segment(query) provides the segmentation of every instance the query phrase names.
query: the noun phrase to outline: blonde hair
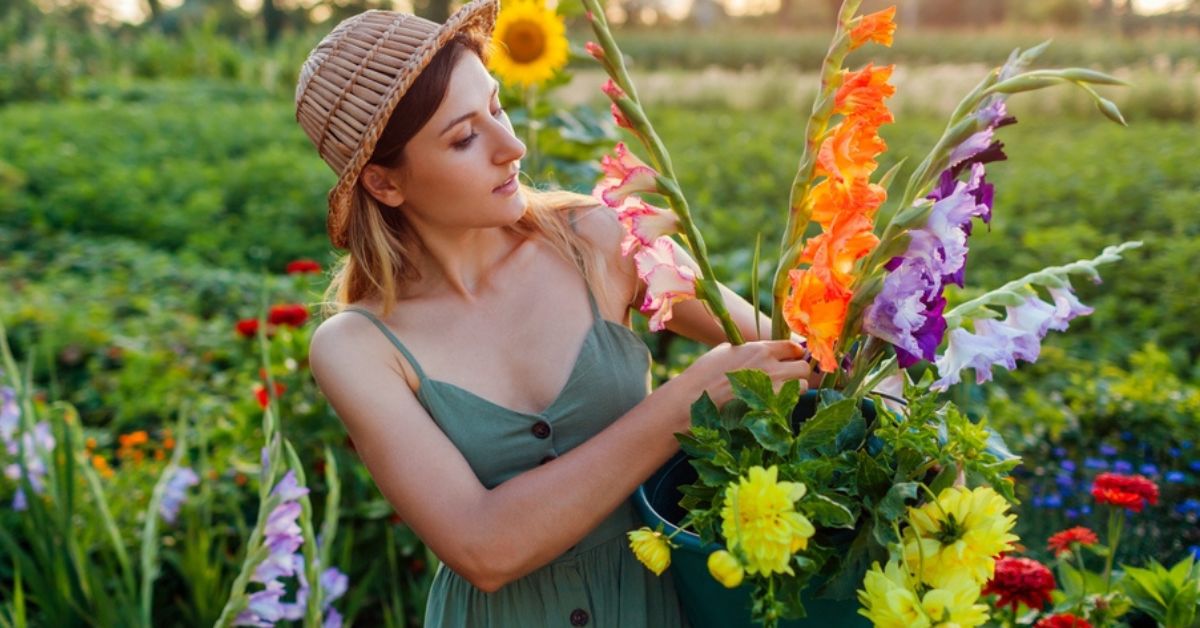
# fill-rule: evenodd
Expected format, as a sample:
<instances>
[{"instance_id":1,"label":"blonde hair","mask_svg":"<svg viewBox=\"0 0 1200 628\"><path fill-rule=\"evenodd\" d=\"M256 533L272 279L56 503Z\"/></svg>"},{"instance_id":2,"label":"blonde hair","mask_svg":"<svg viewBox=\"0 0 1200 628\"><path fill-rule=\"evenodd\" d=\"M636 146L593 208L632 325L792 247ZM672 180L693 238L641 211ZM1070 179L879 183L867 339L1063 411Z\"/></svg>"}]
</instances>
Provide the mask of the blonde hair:
<instances>
[{"instance_id":1,"label":"blonde hair","mask_svg":"<svg viewBox=\"0 0 1200 628\"><path fill-rule=\"evenodd\" d=\"M382 316L387 317L394 308L403 285L421 279L416 261L422 251L421 241L400 210L383 206L359 184L355 188L347 225L347 251L333 265L331 282L324 292L320 313L326 318L343 310L350 304L369 298L378 298L382 303ZM593 294L605 281L605 254L574 229L572 212L597 207L597 201L593 197L562 190L544 191L521 185L526 207L523 216L514 224L505 228L525 238L536 238L544 242L565 259L577 265Z\"/></svg>"}]
</instances>

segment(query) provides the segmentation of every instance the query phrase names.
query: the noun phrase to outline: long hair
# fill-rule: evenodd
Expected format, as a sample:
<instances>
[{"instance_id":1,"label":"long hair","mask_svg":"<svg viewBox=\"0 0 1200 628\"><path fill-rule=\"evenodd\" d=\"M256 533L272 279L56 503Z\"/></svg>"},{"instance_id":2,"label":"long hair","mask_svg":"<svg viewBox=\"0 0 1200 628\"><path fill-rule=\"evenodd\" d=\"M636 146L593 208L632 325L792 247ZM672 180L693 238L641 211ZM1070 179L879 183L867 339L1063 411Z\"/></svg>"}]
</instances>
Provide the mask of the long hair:
<instances>
[{"instance_id":1,"label":"long hair","mask_svg":"<svg viewBox=\"0 0 1200 628\"><path fill-rule=\"evenodd\" d=\"M378 297L383 303L382 316L389 316L403 285L421 279L416 262L422 251L421 242L401 210L381 204L365 190L360 180L354 190L347 225L347 251L334 264L331 281L323 296L322 315L327 317L364 298ZM404 147L429 120L444 98L453 68L462 54L469 52L485 58L485 42L460 34L440 50L412 84L391 115L369 162L393 168L402 164ZM506 228L526 238L539 238L565 259L578 265L592 291L604 282L605 256L586 239L577 234L567 218L568 211L596 207L596 201L587 196L566 191L542 191L522 185L522 193L526 203L524 214L515 224Z\"/></svg>"}]
</instances>

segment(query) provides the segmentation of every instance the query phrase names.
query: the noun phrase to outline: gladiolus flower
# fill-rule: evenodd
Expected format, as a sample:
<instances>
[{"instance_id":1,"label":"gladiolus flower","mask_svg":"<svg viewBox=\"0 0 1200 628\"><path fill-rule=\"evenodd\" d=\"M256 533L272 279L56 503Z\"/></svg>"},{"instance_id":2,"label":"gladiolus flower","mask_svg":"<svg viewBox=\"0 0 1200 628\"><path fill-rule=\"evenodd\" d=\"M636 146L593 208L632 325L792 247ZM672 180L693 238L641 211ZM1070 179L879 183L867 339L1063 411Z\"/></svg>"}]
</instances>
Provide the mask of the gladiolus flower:
<instances>
[{"instance_id":1,"label":"gladiolus flower","mask_svg":"<svg viewBox=\"0 0 1200 628\"><path fill-rule=\"evenodd\" d=\"M846 119L833 130L833 134L825 139L818 150L816 174L827 176L842 184L846 184L855 179L867 179L877 167L876 157L887 149L886 143L878 134L878 126L874 125L868 120L855 117Z\"/></svg>"},{"instance_id":2,"label":"gladiolus flower","mask_svg":"<svg viewBox=\"0 0 1200 628\"><path fill-rule=\"evenodd\" d=\"M1084 619L1073 615L1069 613L1060 613L1043 618L1035 624L1035 628L1092 628L1091 624Z\"/></svg>"},{"instance_id":3,"label":"gladiolus flower","mask_svg":"<svg viewBox=\"0 0 1200 628\"><path fill-rule=\"evenodd\" d=\"M618 143L614 149L614 155L605 155L601 160L601 168L605 176L593 190L593 195L610 207L621 207L626 198L635 193L650 193L658 191L656 180L658 173L630 152L624 143Z\"/></svg>"},{"instance_id":4,"label":"gladiolus flower","mask_svg":"<svg viewBox=\"0 0 1200 628\"><path fill-rule=\"evenodd\" d=\"M598 61L604 62L605 56L603 49L600 45L592 41L585 42L585 51L591 56Z\"/></svg>"},{"instance_id":5,"label":"gladiolus flower","mask_svg":"<svg viewBox=\"0 0 1200 628\"><path fill-rule=\"evenodd\" d=\"M848 185L840 184L829 178L825 178L811 189L806 199L809 209L810 218L824 229L828 230L836 217L845 214L860 214L872 219L877 210L887 199L887 191L880 186L861 179L852 180Z\"/></svg>"},{"instance_id":6,"label":"gladiolus flower","mask_svg":"<svg viewBox=\"0 0 1200 628\"><path fill-rule=\"evenodd\" d=\"M921 570L920 577L923 582L938 588L952 586L957 579L969 578L978 585L992 577L995 562L994 557L1013 548L1013 543L1019 539L1011 531L1016 521L1016 516L1008 513L1009 503L988 486L972 489L951 487L943 490L935 501L909 510L910 527L905 530L903 552L908 568Z\"/></svg>"},{"instance_id":7,"label":"gladiolus flower","mask_svg":"<svg viewBox=\"0 0 1200 628\"><path fill-rule=\"evenodd\" d=\"M618 212L618 219L625 228L626 234L622 241L621 250L623 255L629 255L636 246L651 246L658 238L674 233L678 230L678 218L672 211L652 206L639 199L627 199Z\"/></svg>"},{"instance_id":8,"label":"gladiolus flower","mask_svg":"<svg viewBox=\"0 0 1200 628\"><path fill-rule=\"evenodd\" d=\"M286 325L296 327L302 326L308 317L308 312L305 306L297 304L285 304L271 307L268 313L268 323L276 325Z\"/></svg>"},{"instance_id":9,"label":"gladiolus flower","mask_svg":"<svg viewBox=\"0 0 1200 628\"><path fill-rule=\"evenodd\" d=\"M804 496L806 489L802 483L777 481L778 468L773 465L767 469L757 466L750 468L748 476L741 477L727 488L721 512L722 522L721 532L732 550L740 549L745 559L745 568L748 573L768 576L774 573L794 574L790 564L792 554L807 547L808 540L816 531L809 520L794 508L795 502Z\"/></svg>"},{"instance_id":10,"label":"gladiolus flower","mask_svg":"<svg viewBox=\"0 0 1200 628\"><path fill-rule=\"evenodd\" d=\"M674 242L668 237L660 237L650 246L644 247L634 254L635 264L639 277L646 285L646 296L640 308L642 312L650 315L648 326L651 331L662 331L672 316L672 307L675 303L696 298L696 272L690 267Z\"/></svg>"},{"instance_id":11,"label":"gladiolus flower","mask_svg":"<svg viewBox=\"0 0 1200 628\"><path fill-rule=\"evenodd\" d=\"M1055 581L1052 573L1043 564L1031 559L1005 556L996 561L994 576L981 591L986 595L995 594L999 596L996 606L1000 608L1007 606L1016 610L1019 604L1023 604L1032 609L1043 609L1051 600L1050 593L1055 589Z\"/></svg>"},{"instance_id":12,"label":"gladiolus flower","mask_svg":"<svg viewBox=\"0 0 1200 628\"><path fill-rule=\"evenodd\" d=\"M718 550L709 555L707 562L708 569L713 578L727 588L736 588L741 584L744 578L744 568L734 555L725 550Z\"/></svg>"},{"instance_id":13,"label":"gladiolus flower","mask_svg":"<svg viewBox=\"0 0 1200 628\"><path fill-rule=\"evenodd\" d=\"M894 20L897 8L893 6L883 10L859 17L856 24L850 31L850 50L856 49L868 42L872 41L888 47L892 46L894 33L896 26Z\"/></svg>"},{"instance_id":14,"label":"gladiolus flower","mask_svg":"<svg viewBox=\"0 0 1200 628\"><path fill-rule=\"evenodd\" d=\"M612 100L616 101L620 98L625 97L626 93L617 85L613 79L609 78L605 82L601 87L601 91Z\"/></svg>"},{"instance_id":15,"label":"gladiolus flower","mask_svg":"<svg viewBox=\"0 0 1200 628\"><path fill-rule=\"evenodd\" d=\"M319 274L322 270L320 264L314 260L306 259L299 259L288 263L286 267L286 273L290 275L293 274Z\"/></svg>"},{"instance_id":16,"label":"gladiolus flower","mask_svg":"<svg viewBox=\"0 0 1200 628\"><path fill-rule=\"evenodd\" d=\"M660 532L653 531L646 527L631 531L626 534L630 540L630 547L639 561L657 576L662 574L669 566L671 560L669 543Z\"/></svg>"},{"instance_id":17,"label":"gladiolus flower","mask_svg":"<svg viewBox=\"0 0 1200 628\"><path fill-rule=\"evenodd\" d=\"M869 64L860 70L854 71L843 71L843 80L835 95L834 113L847 116L854 116L866 120L868 124L876 127L893 122L894 117L883 101L895 94L895 87L887 82L894 69L894 65L877 68Z\"/></svg>"},{"instance_id":18,"label":"gladiolus flower","mask_svg":"<svg viewBox=\"0 0 1200 628\"><path fill-rule=\"evenodd\" d=\"M159 507L159 513L167 523L173 524L177 518L179 510L186 497L187 488L199 484L199 478L193 470L187 467L176 468L166 485Z\"/></svg>"},{"instance_id":19,"label":"gladiolus flower","mask_svg":"<svg viewBox=\"0 0 1200 628\"><path fill-rule=\"evenodd\" d=\"M616 103L611 103L610 107L610 111L613 118L614 122L618 127L627 129L634 130L634 126L632 124L620 109Z\"/></svg>"},{"instance_id":20,"label":"gladiolus flower","mask_svg":"<svg viewBox=\"0 0 1200 628\"><path fill-rule=\"evenodd\" d=\"M1048 540L1048 548L1053 551L1056 556L1071 552L1075 543L1084 546L1090 546L1098 542L1098 537L1094 532L1085 527L1079 526L1061 531L1051 536Z\"/></svg>"},{"instance_id":21,"label":"gladiolus flower","mask_svg":"<svg viewBox=\"0 0 1200 628\"><path fill-rule=\"evenodd\" d=\"M1141 475L1124 475L1113 473L1102 473L1096 477L1091 492L1098 504L1108 504L1126 509L1133 512L1141 512L1146 504L1157 505L1159 493L1158 486L1152 481Z\"/></svg>"},{"instance_id":22,"label":"gladiolus flower","mask_svg":"<svg viewBox=\"0 0 1200 628\"><path fill-rule=\"evenodd\" d=\"M852 293L839 285L824 283L812 269L793 270L788 273L791 285L784 304L784 316L790 328L806 338L810 350L819 363L821 371L832 372L838 368L835 347L845 321Z\"/></svg>"},{"instance_id":23,"label":"gladiolus flower","mask_svg":"<svg viewBox=\"0 0 1200 628\"><path fill-rule=\"evenodd\" d=\"M816 273L825 284L850 285L854 278L852 273L855 262L872 251L880 241L873 231L873 225L869 218L860 214L844 214L837 217L827 231L810 239L801 255L800 262L812 264L810 271Z\"/></svg>"}]
</instances>

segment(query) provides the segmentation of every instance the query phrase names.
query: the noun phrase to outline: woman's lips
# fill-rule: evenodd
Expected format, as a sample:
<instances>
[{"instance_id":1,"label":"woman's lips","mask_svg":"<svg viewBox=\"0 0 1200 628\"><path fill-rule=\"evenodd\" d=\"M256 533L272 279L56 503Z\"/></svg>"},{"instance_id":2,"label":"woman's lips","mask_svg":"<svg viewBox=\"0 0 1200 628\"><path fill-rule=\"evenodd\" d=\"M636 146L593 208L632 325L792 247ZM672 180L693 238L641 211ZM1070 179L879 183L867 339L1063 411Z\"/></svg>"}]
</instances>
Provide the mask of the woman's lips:
<instances>
[{"instance_id":1,"label":"woman's lips","mask_svg":"<svg viewBox=\"0 0 1200 628\"><path fill-rule=\"evenodd\" d=\"M514 174L501 185L493 189L493 193L499 194L505 196L510 195L517 191L518 184L516 175Z\"/></svg>"}]
</instances>

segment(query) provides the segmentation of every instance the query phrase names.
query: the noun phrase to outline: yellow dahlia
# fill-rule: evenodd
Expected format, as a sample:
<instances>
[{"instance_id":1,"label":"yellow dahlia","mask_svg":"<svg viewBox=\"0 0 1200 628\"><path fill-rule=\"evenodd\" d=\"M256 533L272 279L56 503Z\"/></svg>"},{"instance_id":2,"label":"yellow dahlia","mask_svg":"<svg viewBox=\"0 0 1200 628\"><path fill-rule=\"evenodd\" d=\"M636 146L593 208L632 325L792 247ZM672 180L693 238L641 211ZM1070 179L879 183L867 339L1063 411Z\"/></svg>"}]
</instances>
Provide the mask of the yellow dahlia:
<instances>
[{"instance_id":1,"label":"yellow dahlia","mask_svg":"<svg viewBox=\"0 0 1200 628\"><path fill-rule=\"evenodd\" d=\"M744 576L744 569L736 557L726 550L719 550L709 555L707 565L711 575L726 588L735 588L742 583Z\"/></svg>"},{"instance_id":2,"label":"yellow dahlia","mask_svg":"<svg viewBox=\"0 0 1200 628\"><path fill-rule=\"evenodd\" d=\"M626 533L630 541L630 546L638 560L656 575L660 575L669 567L671 558L669 544L660 532L653 531L646 527Z\"/></svg>"},{"instance_id":3,"label":"yellow dahlia","mask_svg":"<svg viewBox=\"0 0 1200 628\"><path fill-rule=\"evenodd\" d=\"M987 607L977 603L980 596L980 587L969 580L961 580L946 588L929 589L921 597L917 591L918 584L906 569L902 568L898 560L891 560L884 569L876 562L864 578L864 588L858 591L858 598L863 607L859 613L869 619L878 628L968 628L981 625L988 620Z\"/></svg>"},{"instance_id":4,"label":"yellow dahlia","mask_svg":"<svg viewBox=\"0 0 1200 628\"><path fill-rule=\"evenodd\" d=\"M488 66L504 83L528 86L542 83L550 79L568 61L568 43L562 18L553 11L545 7L540 0L518 0L505 3L500 11L495 24Z\"/></svg>"},{"instance_id":5,"label":"yellow dahlia","mask_svg":"<svg viewBox=\"0 0 1200 628\"><path fill-rule=\"evenodd\" d=\"M1016 520L1015 515L1007 514L1010 504L990 487L971 489L958 487L944 489L935 501L916 508L909 508L909 527L904 534L904 558L909 568L920 574L922 581L936 588L949 588L957 579L968 578L980 587L993 576L996 555L1012 549L1018 537L1011 532Z\"/></svg>"},{"instance_id":6,"label":"yellow dahlia","mask_svg":"<svg viewBox=\"0 0 1200 628\"><path fill-rule=\"evenodd\" d=\"M778 470L775 465L767 469L757 466L750 469L748 478L744 476L728 487L721 512L723 536L727 539L730 551L740 549L747 573L767 576L776 573L794 574L789 564L791 556L797 551L805 548L815 529L805 516L794 509L795 502L804 496L806 490L804 484L777 481Z\"/></svg>"}]
</instances>

